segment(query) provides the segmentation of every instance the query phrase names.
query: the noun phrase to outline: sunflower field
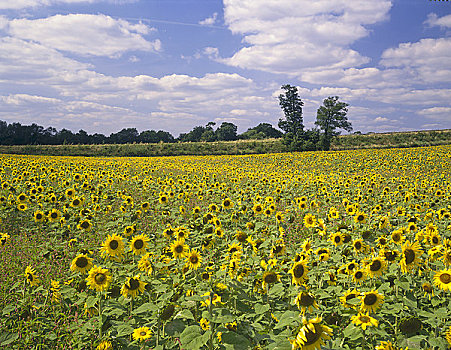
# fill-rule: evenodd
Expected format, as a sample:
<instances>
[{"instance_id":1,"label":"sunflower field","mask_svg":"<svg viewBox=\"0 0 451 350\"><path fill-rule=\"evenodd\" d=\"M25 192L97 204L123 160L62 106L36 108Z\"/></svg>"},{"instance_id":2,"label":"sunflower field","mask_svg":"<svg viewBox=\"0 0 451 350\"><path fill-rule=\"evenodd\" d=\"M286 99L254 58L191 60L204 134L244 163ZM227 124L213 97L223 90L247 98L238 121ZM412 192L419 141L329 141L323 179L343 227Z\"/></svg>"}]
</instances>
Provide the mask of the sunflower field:
<instances>
[{"instance_id":1,"label":"sunflower field","mask_svg":"<svg viewBox=\"0 0 451 350\"><path fill-rule=\"evenodd\" d=\"M451 146L422 148L294 153L236 156L195 156L136 158L96 158L0 155L0 349L267 349L272 350L313 349L446 349L451 347Z\"/></svg>"}]
</instances>

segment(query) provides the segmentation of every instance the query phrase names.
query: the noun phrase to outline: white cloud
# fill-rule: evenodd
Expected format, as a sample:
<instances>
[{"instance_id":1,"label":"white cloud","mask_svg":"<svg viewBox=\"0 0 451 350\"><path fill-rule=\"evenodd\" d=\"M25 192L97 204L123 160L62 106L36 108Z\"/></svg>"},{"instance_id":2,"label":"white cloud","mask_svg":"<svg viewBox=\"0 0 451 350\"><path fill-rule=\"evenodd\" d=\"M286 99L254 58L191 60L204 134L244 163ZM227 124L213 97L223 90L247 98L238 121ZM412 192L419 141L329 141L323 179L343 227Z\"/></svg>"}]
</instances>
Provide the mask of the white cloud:
<instances>
[{"instance_id":1,"label":"white cloud","mask_svg":"<svg viewBox=\"0 0 451 350\"><path fill-rule=\"evenodd\" d=\"M152 29L143 24L131 24L127 21L114 19L105 15L77 14L70 14L68 15L57 15L46 18L33 20L23 19L16 19L9 21L8 28L10 35L21 39L34 41L53 49L84 55L118 57L124 52L130 50L153 51L159 51L161 48L161 43L158 39L154 41L147 41L142 35L148 34Z\"/></svg>"},{"instance_id":2,"label":"white cloud","mask_svg":"<svg viewBox=\"0 0 451 350\"><path fill-rule=\"evenodd\" d=\"M214 25L216 23L218 14L216 11L212 16L207 18L203 20L198 22L198 24L208 26Z\"/></svg>"},{"instance_id":3,"label":"white cloud","mask_svg":"<svg viewBox=\"0 0 451 350\"><path fill-rule=\"evenodd\" d=\"M102 1L102 0L0 0L0 10L16 10L33 7L46 6L61 4L89 3L91 4ZM119 4L126 3L132 3L140 0L103 0L105 2L115 3Z\"/></svg>"},{"instance_id":4,"label":"white cloud","mask_svg":"<svg viewBox=\"0 0 451 350\"><path fill-rule=\"evenodd\" d=\"M222 59L221 62L242 68L255 69L298 76L307 69L317 70L354 67L369 62L368 58L351 49L350 45L359 39L368 35L369 31L365 26L379 22L385 19L391 6L391 1L385 0L374 2L365 1L325 0L310 1L304 0L267 0L263 6L260 0L224 0L225 22L233 33L244 35L243 41L246 46L242 48L231 57Z\"/></svg>"},{"instance_id":5,"label":"white cloud","mask_svg":"<svg viewBox=\"0 0 451 350\"><path fill-rule=\"evenodd\" d=\"M451 107L434 107L430 108L423 109L417 112L417 114L418 114L432 120L437 121L442 121L451 122Z\"/></svg>"},{"instance_id":6,"label":"white cloud","mask_svg":"<svg viewBox=\"0 0 451 350\"><path fill-rule=\"evenodd\" d=\"M430 13L425 23L426 24L432 27L433 26L438 26L446 28L451 28L451 15L444 16L439 18L435 13Z\"/></svg>"}]
</instances>

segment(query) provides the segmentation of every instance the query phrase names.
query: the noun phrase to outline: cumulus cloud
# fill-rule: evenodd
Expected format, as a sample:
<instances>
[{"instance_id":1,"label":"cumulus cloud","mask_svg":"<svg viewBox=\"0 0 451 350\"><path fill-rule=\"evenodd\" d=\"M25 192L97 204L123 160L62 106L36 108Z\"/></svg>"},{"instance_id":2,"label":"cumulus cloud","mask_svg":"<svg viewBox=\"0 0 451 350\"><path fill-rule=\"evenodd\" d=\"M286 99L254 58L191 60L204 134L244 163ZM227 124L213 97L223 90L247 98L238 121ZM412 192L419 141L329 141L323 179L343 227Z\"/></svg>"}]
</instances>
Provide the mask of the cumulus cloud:
<instances>
[{"instance_id":1,"label":"cumulus cloud","mask_svg":"<svg viewBox=\"0 0 451 350\"><path fill-rule=\"evenodd\" d=\"M391 1L383 0L376 2L361 1L353 2L341 0L296 1L288 0L268 0L263 7L260 0L224 0L225 22L233 33L243 35L244 46L231 57L222 59L222 63L243 68L256 69L277 73L282 73L298 77L304 70L316 70L354 67L369 62L368 58L349 47L355 41L368 35L369 31L366 26L386 19L391 5Z\"/></svg>"},{"instance_id":2,"label":"cumulus cloud","mask_svg":"<svg viewBox=\"0 0 451 350\"><path fill-rule=\"evenodd\" d=\"M0 10L17 10L27 8L42 6L47 6L61 4L89 3L95 3L100 1L98 0L0 0ZM102 0L105 2L121 4L124 3L132 3L140 0Z\"/></svg>"},{"instance_id":3,"label":"cumulus cloud","mask_svg":"<svg viewBox=\"0 0 451 350\"><path fill-rule=\"evenodd\" d=\"M198 24L208 26L214 25L216 23L218 14L216 11L212 16L198 22Z\"/></svg>"},{"instance_id":4,"label":"cumulus cloud","mask_svg":"<svg viewBox=\"0 0 451 350\"><path fill-rule=\"evenodd\" d=\"M8 22L8 32L13 37L36 42L53 49L70 52L81 55L117 57L126 51L132 50L149 51L161 51L161 43L158 39L153 41L146 40L143 36L149 33L152 29L143 24L132 24L121 19L117 20L105 15L77 14L57 15L51 17L33 20L23 19L15 19Z\"/></svg>"},{"instance_id":5,"label":"cumulus cloud","mask_svg":"<svg viewBox=\"0 0 451 350\"><path fill-rule=\"evenodd\" d=\"M433 108L429 108L423 109L417 112L418 114L427 118L430 119L437 121L444 121L451 122L451 107L431 107Z\"/></svg>"},{"instance_id":6,"label":"cumulus cloud","mask_svg":"<svg viewBox=\"0 0 451 350\"><path fill-rule=\"evenodd\" d=\"M451 15L443 16L444 17L439 17L434 13L430 13L427 18L425 22L425 24L432 27L435 26L439 26L445 28L451 28Z\"/></svg>"}]
</instances>

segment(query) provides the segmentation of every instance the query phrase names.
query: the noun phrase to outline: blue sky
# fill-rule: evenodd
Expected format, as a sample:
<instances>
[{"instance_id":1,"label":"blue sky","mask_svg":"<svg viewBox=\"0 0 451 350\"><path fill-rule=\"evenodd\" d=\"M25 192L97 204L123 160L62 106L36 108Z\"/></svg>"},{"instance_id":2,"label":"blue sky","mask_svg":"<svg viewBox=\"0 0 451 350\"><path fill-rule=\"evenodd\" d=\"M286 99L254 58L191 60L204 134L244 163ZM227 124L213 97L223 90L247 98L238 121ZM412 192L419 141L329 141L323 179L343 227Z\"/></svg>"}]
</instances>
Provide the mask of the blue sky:
<instances>
[{"instance_id":1,"label":"blue sky","mask_svg":"<svg viewBox=\"0 0 451 350\"><path fill-rule=\"evenodd\" d=\"M277 97L283 84L297 85L304 104L304 122L308 128L313 127L317 109L325 98L336 95L350 105L348 117L356 131L373 132L451 128L451 2L422 0L107 0L0 0L0 120L64 128L109 134L127 127L135 127L140 131L151 129L169 131L175 136L209 122L234 122L241 133L263 121L276 125L282 114Z\"/></svg>"}]
</instances>

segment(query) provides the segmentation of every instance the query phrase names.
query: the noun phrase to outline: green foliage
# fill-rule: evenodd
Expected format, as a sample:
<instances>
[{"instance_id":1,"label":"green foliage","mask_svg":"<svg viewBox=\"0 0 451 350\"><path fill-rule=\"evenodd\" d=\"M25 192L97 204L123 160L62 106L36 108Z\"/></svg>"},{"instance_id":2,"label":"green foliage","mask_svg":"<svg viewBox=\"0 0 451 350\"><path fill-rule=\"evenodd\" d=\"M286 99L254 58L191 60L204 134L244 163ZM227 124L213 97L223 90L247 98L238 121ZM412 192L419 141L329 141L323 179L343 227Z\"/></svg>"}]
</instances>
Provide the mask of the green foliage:
<instances>
[{"instance_id":1,"label":"green foliage","mask_svg":"<svg viewBox=\"0 0 451 350\"><path fill-rule=\"evenodd\" d=\"M285 93L279 95L279 104L282 109L284 113L284 119L280 119L278 124L279 128L283 130L286 134L290 134L293 140L298 140L304 131L303 118L302 116L303 112L302 108L304 104L298 95L298 91L297 87L286 84L281 87L281 89L285 90Z\"/></svg>"},{"instance_id":2,"label":"green foliage","mask_svg":"<svg viewBox=\"0 0 451 350\"><path fill-rule=\"evenodd\" d=\"M329 150L330 148L332 138L341 134L335 130L338 129L342 129L348 131L348 132L352 130L352 126L346 116L349 104L338 101L339 97L335 96L333 97L329 97L323 101L323 106L319 107L317 111L317 118L315 123L323 132L320 141L321 148L324 150Z\"/></svg>"}]
</instances>

